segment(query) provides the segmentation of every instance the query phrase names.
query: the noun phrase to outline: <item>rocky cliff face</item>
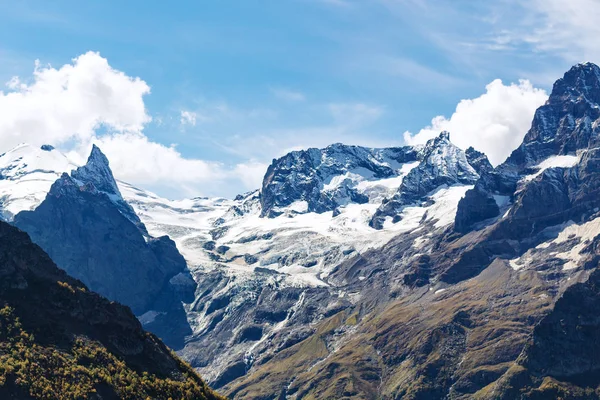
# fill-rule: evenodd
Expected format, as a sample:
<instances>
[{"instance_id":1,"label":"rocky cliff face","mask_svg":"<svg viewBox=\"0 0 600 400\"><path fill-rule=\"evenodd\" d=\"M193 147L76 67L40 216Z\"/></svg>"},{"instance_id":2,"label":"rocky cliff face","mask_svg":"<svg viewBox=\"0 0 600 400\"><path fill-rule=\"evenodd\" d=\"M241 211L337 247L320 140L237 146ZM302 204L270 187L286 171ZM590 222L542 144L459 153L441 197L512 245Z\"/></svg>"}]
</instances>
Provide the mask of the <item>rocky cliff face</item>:
<instances>
[{"instance_id":1,"label":"rocky cliff face","mask_svg":"<svg viewBox=\"0 0 600 400\"><path fill-rule=\"evenodd\" d=\"M72 278L56 266L40 247L32 243L27 234L0 221L0 397L14 399L75 398L98 399L143 398L180 398L219 399L190 368L175 357L154 335L146 333L128 308L110 301L90 291L79 281Z\"/></svg>"},{"instance_id":2,"label":"rocky cliff face","mask_svg":"<svg viewBox=\"0 0 600 400\"><path fill-rule=\"evenodd\" d=\"M147 234L144 226L133 209L123 198L115 180L107 158L96 145L93 145L91 152L86 164L73 170L71 173L72 178L81 185L92 184L97 191L106 195L115 205L120 212L140 229L143 233Z\"/></svg>"},{"instance_id":3,"label":"rocky cliff face","mask_svg":"<svg viewBox=\"0 0 600 400\"><path fill-rule=\"evenodd\" d=\"M408 147L380 149L335 144L323 149L311 149L292 152L281 158L273 161L266 172L261 191L261 216L276 216L282 213L285 208L297 202L303 202L300 212L317 212L334 211L337 207L350 203L368 203L368 197L356 190L356 184L363 180L374 180L398 176L401 164L416 162L418 155L418 150Z\"/></svg>"},{"instance_id":4,"label":"rocky cliff face","mask_svg":"<svg viewBox=\"0 0 600 400\"><path fill-rule=\"evenodd\" d=\"M600 117L600 110L598 101L600 68L593 63L577 64L555 83L547 103L536 111L531 127L521 144L504 163L482 177L472 192L467 193L464 201L460 203L455 224L457 231L466 232L481 222L498 216L500 211L491 201L500 197L507 197L514 201L519 191L523 179L530 180L546 168L561 167L571 167L577 164L582 153L595 148L598 138L598 126L597 121Z\"/></svg>"},{"instance_id":5,"label":"rocky cliff face","mask_svg":"<svg viewBox=\"0 0 600 400\"><path fill-rule=\"evenodd\" d=\"M179 347L186 333L191 333L180 301L192 301L195 284L189 273L184 259L178 252L174 242L167 237L154 238L147 235L145 227L130 206L122 199L104 155L95 147L86 165L75 170L70 177L65 173L52 186L45 200L34 211L23 211L15 217L13 223L30 234L33 240L49 254L55 262L69 273L81 280L93 290L111 299L127 305L139 316L151 311L152 318L145 318L148 327L174 347ZM167 313L171 320L157 326L156 318L162 319Z\"/></svg>"}]
</instances>

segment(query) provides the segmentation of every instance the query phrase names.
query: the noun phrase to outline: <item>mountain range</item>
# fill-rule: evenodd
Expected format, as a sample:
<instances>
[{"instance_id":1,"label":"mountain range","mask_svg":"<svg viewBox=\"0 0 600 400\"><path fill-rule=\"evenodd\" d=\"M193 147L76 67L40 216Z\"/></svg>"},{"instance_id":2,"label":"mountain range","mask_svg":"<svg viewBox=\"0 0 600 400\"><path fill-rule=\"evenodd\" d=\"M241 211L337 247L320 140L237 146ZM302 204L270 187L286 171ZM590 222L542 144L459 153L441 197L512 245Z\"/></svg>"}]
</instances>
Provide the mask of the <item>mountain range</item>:
<instances>
[{"instance_id":1,"label":"mountain range","mask_svg":"<svg viewBox=\"0 0 600 400\"><path fill-rule=\"evenodd\" d=\"M231 198L167 199L114 178L107 157L94 145L86 165L76 165L52 146L20 146L0 156L0 212L4 220L22 230L66 272L100 294L130 307L144 328L154 333L195 368L210 385L232 398L249 399L315 398L492 399L598 398L600 394L599 330L600 189L600 67L590 63L576 65L555 83L547 103L538 109L522 143L505 162L493 168L485 155L472 147L464 150L452 143L452 133L443 132L423 145L375 149L341 144L292 152L270 163L260 189Z\"/></svg>"}]
</instances>

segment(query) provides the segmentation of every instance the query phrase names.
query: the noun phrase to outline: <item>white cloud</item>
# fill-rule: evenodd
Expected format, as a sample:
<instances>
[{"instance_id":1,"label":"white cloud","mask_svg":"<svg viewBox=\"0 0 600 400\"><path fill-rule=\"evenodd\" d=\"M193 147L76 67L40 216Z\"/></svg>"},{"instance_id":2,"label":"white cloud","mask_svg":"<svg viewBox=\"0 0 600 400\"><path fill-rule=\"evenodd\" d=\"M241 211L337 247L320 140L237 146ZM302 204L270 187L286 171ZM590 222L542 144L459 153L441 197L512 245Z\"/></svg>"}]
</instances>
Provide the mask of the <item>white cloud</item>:
<instances>
[{"instance_id":1,"label":"white cloud","mask_svg":"<svg viewBox=\"0 0 600 400\"><path fill-rule=\"evenodd\" d=\"M181 125L188 125L195 126L196 124L197 119L197 115L195 112L182 110L180 113L180 121Z\"/></svg>"},{"instance_id":2,"label":"white cloud","mask_svg":"<svg viewBox=\"0 0 600 400\"><path fill-rule=\"evenodd\" d=\"M251 161L246 163L241 163L235 166L233 173L239 180L243 185L246 190L253 190L261 187L263 178L268 166L267 164L262 163L255 161Z\"/></svg>"},{"instance_id":3,"label":"white cloud","mask_svg":"<svg viewBox=\"0 0 600 400\"><path fill-rule=\"evenodd\" d=\"M186 159L178 152L174 146L168 147L150 140L142 134L137 132L130 132L92 138L90 143L82 144L68 154L71 158L83 161L82 155L89 154L92 142L98 145L108 158L110 162L112 170L119 179L145 187L158 187L171 193L189 196L198 195L202 189L208 191L214 188L216 182L221 182L229 176L221 164L197 159Z\"/></svg>"},{"instance_id":4,"label":"white cloud","mask_svg":"<svg viewBox=\"0 0 600 400\"><path fill-rule=\"evenodd\" d=\"M546 101L548 96L544 90L535 88L526 80L522 80L517 84L504 85L498 78L486 86L486 93L474 99L461 100L451 118L440 116L433 118L431 125L422 129L416 135L405 131L404 138L408 144L418 144L438 135L440 131L445 130L451 132L451 141L461 148L472 146L476 149L485 152L492 164L496 165L504 161L513 150L520 145L524 136L530 127L535 110Z\"/></svg>"},{"instance_id":5,"label":"white cloud","mask_svg":"<svg viewBox=\"0 0 600 400\"><path fill-rule=\"evenodd\" d=\"M73 59L72 63L58 68L36 64L31 80L14 77L6 84L8 92L0 92L0 150L5 151L20 143L26 142L33 145L52 144L65 151L75 162L84 163L93 143L97 144L108 157L116 177L127 182L149 188L173 197L223 193L230 195L240 186L245 190L257 188L264 172L262 164L251 162L227 167L220 163L184 157L175 147L154 142L143 133L143 128L151 119L145 107L144 96L150 92L150 88L142 79L130 77L111 67L106 59L94 52L89 52ZM191 111L181 111L181 123L193 125L203 117Z\"/></svg>"},{"instance_id":6,"label":"white cloud","mask_svg":"<svg viewBox=\"0 0 600 400\"><path fill-rule=\"evenodd\" d=\"M58 69L36 63L31 83L25 83L16 76L7 84L8 92L0 91L0 146L5 149L10 148L22 142L37 144L47 142L59 145L74 139L84 139L93 134L94 130L102 126L113 131L120 132L140 131L151 119L145 108L143 96L150 92L149 86L138 78L132 78L110 67L107 61L97 53L89 52L74 59L72 64L68 64Z\"/></svg>"},{"instance_id":7,"label":"white cloud","mask_svg":"<svg viewBox=\"0 0 600 400\"><path fill-rule=\"evenodd\" d=\"M277 98L281 100L292 102L300 102L306 99L305 95L301 92L288 89L284 88L271 88L270 90L273 95Z\"/></svg>"}]
</instances>

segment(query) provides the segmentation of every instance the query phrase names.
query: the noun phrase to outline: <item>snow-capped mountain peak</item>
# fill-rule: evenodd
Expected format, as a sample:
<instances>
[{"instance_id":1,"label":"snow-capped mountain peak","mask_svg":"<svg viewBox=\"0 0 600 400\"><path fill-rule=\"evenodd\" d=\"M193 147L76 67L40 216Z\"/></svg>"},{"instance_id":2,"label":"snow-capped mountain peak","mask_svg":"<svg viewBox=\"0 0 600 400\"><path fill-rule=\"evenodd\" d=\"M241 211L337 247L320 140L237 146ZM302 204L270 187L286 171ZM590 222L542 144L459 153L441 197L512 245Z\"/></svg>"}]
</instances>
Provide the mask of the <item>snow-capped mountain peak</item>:
<instances>
[{"instance_id":1,"label":"snow-capped mountain peak","mask_svg":"<svg viewBox=\"0 0 600 400\"><path fill-rule=\"evenodd\" d=\"M0 156L0 210L2 219L10 220L20 211L34 209L43 201L53 183L65 172L69 171L77 166L63 154L50 145L45 145L38 147L23 143Z\"/></svg>"},{"instance_id":2,"label":"snow-capped mountain peak","mask_svg":"<svg viewBox=\"0 0 600 400\"><path fill-rule=\"evenodd\" d=\"M146 234L146 229L133 209L123 198L114 177L107 158L97 145L93 145L91 152L86 164L76 169L71 172L71 178L81 186L88 185L93 185L96 190L106 195L117 207L121 213L137 226Z\"/></svg>"},{"instance_id":3,"label":"snow-capped mountain peak","mask_svg":"<svg viewBox=\"0 0 600 400\"><path fill-rule=\"evenodd\" d=\"M374 215L370 223L372 227L379 229L383 228L385 221L390 220L395 223L401 219L402 209L410 205L422 203L431 204L431 195L441 187L448 187L456 185L473 185L479 178L479 172L473 167L486 168L490 164L485 155L471 151L469 156L461 149L451 142L449 132L444 131L434 138L430 139L421 151L419 157L420 163L405 176L396 192L380 206ZM468 161L472 159L473 165Z\"/></svg>"},{"instance_id":4,"label":"snow-capped mountain peak","mask_svg":"<svg viewBox=\"0 0 600 400\"><path fill-rule=\"evenodd\" d=\"M314 212L321 213L335 210L348 204L365 204L373 200L373 196L362 189L372 186L366 183L388 179L397 179L386 183L397 187L408 169L408 165L417 161L418 152L412 147L403 147L376 149L357 146L350 146L337 143L322 149L311 149L292 152L274 161L268 169L263 182L261 193L262 216L274 217L283 213L291 206L299 212Z\"/></svg>"},{"instance_id":5,"label":"snow-capped mountain peak","mask_svg":"<svg viewBox=\"0 0 600 400\"><path fill-rule=\"evenodd\" d=\"M145 233L145 228L129 204L123 199L109 165L108 159L96 145L93 146L89 157L85 165L79 166L51 145L47 144L38 147L27 144L21 144L0 156L0 211L2 219L10 221L21 211L31 211L38 207L50 191L53 184L58 180L69 180L63 183L68 186L75 183L79 186L93 186L93 190L103 193L116 204L119 210Z\"/></svg>"},{"instance_id":6,"label":"snow-capped mountain peak","mask_svg":"<svg viewBox=\"0 0 600 400\"><path fill-rule=\"evenodd\" d=\"M93 183L97 190L105 193L110 196L122 197L115 180L107 158L97 146L93 145L91 152L86 164L72 171L71 176L76 180L87 183Z\"/></svg>"}]
</instances>

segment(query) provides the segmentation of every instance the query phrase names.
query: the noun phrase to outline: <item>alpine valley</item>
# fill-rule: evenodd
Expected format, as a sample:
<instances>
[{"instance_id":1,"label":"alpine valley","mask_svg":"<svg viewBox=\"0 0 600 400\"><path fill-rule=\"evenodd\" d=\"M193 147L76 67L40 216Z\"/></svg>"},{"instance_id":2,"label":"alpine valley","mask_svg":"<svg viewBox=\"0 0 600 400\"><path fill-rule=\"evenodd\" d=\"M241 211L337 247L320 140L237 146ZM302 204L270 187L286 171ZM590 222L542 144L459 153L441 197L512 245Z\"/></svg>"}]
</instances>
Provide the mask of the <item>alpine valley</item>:
<instances>
[{"instance_id":1,"label":"alpine valley","mask_svg":"<svg viewBox=\"0 0 600 400\"><path fill-rule=\"evenodd\" d=\"M452 143L452 133L443 132L423 145L373 149L341 144L292 152L271 162L260 188L232 199L217 198L167 199L114 178L107 157L94 145L86 165L76 165L52 146L21 145L0 156L0 212L4 221L25 232L59 267L93 291L129 307L144 328L158 336L220 393L238 399L509 399L600 398L600 76L600 67L590 63L576 65L555 83L547 103L538 109L522 143L505 162L493 168L485 155L473 148L461 149ZM2 224L0 230L13 231L22 243L26 240L18 230ZM18 279L10 292L32 288ZM127 319L126 309L117 308L118 317Z\"/></svg>"}]
</instances>

